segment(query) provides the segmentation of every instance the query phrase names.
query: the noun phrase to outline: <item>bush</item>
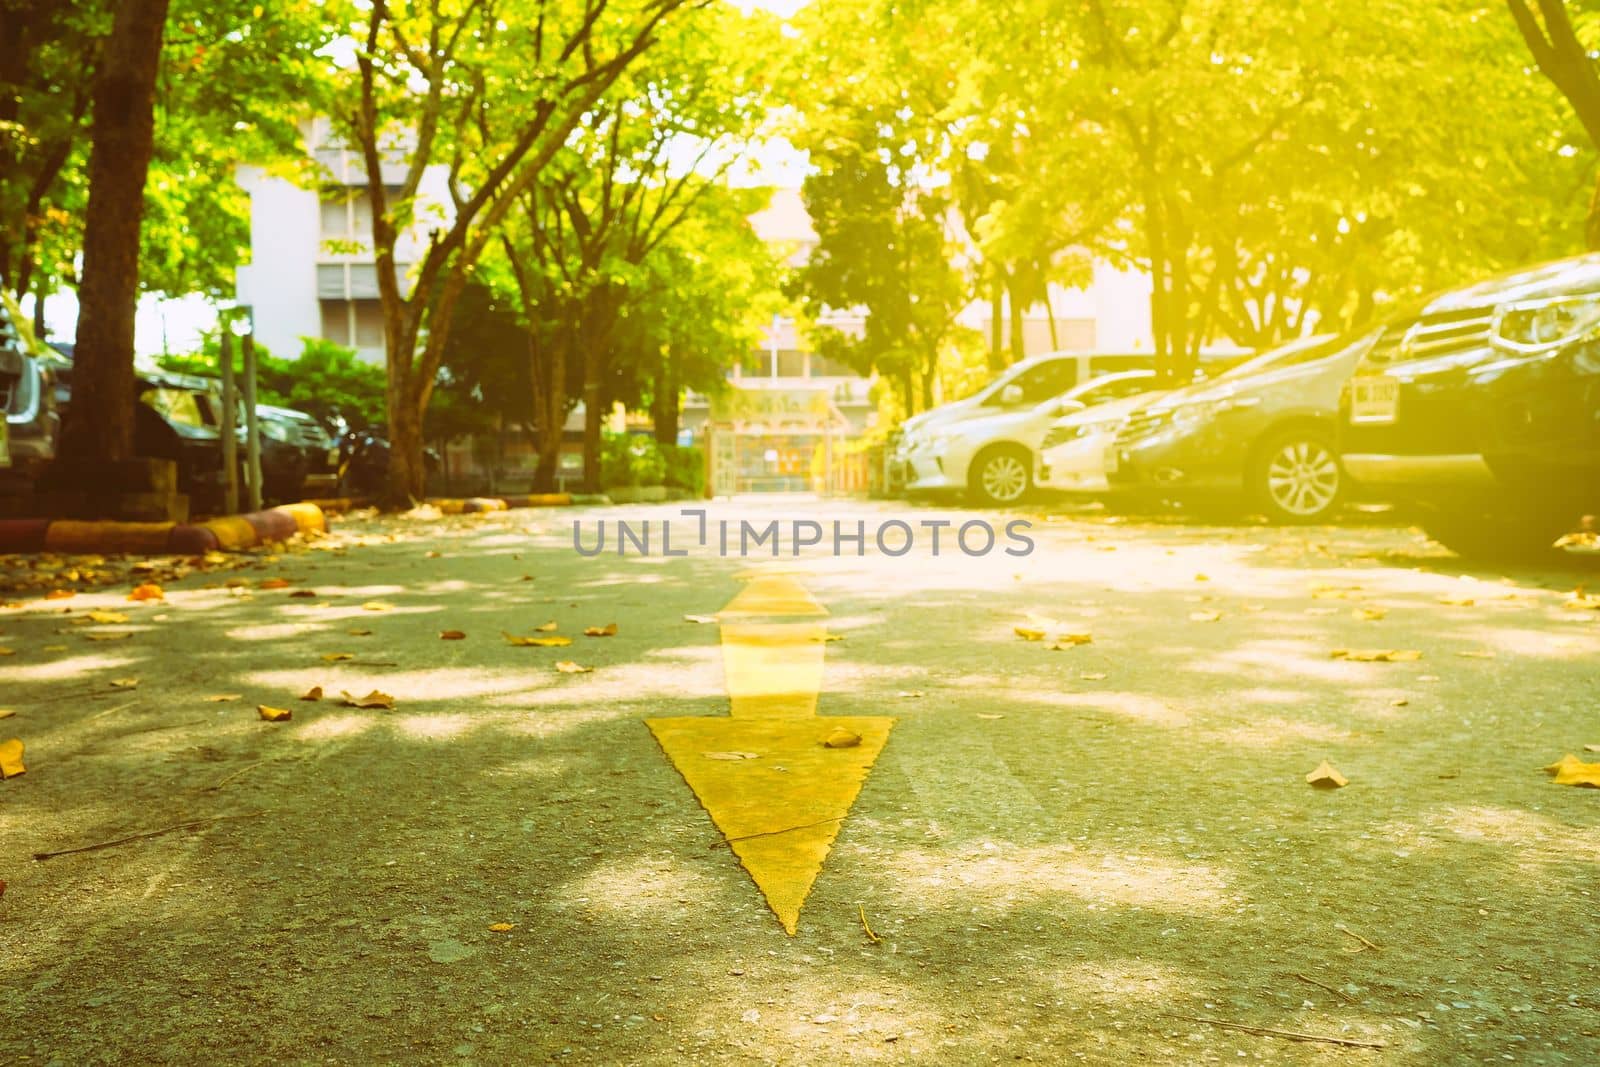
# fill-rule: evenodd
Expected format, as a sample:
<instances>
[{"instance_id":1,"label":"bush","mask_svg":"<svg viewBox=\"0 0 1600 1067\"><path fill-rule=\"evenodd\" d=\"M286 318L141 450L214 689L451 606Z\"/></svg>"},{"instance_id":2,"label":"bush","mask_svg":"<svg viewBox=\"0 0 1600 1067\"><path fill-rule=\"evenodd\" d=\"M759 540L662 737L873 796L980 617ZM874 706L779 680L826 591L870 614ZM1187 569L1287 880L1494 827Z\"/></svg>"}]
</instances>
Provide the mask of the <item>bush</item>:
<instances>
[{"instance_id":1,"label":"bush","mask_svg":"<svg viewBox=\"0 0 1600 1067\"><path fill-rule=\"evenodd\" d=\"M601 478L604 488L622 487L659 486L664 484L667 469L665 457L653 438L641 435L617 434L604 434L602 439Z\"/></svg>"},{"instance_id":2,"label":"bush","mask_svg":"<svg viewBox=\"0 0 1600 1067\"><path fill-rule=\"evenodd\" d=\"M703 495L705 484L705 455L700 448L690 446L664 445L659 447L665 461L665 485L685 489L697 497Z\"/></svg>"}]
</instances>

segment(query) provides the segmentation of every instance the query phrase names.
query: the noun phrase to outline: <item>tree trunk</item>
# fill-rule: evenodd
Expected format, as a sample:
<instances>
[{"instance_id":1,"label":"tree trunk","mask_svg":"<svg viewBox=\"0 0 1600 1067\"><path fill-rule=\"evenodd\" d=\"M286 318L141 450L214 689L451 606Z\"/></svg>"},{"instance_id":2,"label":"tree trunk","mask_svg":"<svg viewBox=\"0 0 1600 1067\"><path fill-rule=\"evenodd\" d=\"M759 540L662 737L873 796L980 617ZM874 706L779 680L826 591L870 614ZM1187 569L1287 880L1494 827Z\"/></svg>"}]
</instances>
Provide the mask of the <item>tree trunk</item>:
<instances>
[{"instance_id":1,"label":"tree trunk","mask_svg":"<svg viewBox=\"0 0 1600 1067\"><path fill-rule=\"evenodd\" d=\"M1004 280L997 266L991 285L991 305L990 344L988 356L989 367L992 372L999 373L1008 365L1004 349Z\"/></svg>"},{"instance_id":2,"label":"tree trunk","mask_svg":"<svg viewBox=\"0 0 1600 1067\"><path fill-rule=\"evenodd\" d=\"M1025 317L1026 303L1022 296L1020 282L1014 278L1009 287L1010 307L1010 337L1011 361L1016 362L1026 358Z\"/></svg>"},{"instance_id":3,"label":"tree trunk","mask_svg":"<svg viewBox=\"0 0 1600 1067\"><path fill-rule=\"evenodd\" d=\"M389 453L386 483L382 503L387 509L418 505L425 496L425 470L422 457L423 444L421 411L405 380L391 374L386 390L386 403L389 437Z\"/></svg>"},{"instance_id":4,"label":"tree trunk","mask_svg":"<svg viewBox=\"0 0 1600 1067\"><path fill-rule=\"evenodd\" d=\"M540 492L553 492L557 487L556 480L567 415L566 374L566 339L557 335L551 342L547 383L540 388L541 369L536 362L532 370L532 377L536 385L536 414L538 419L537 460L534 476L534 490Z\"/></svg>"},{"instance_id":5,"label":"tree trunk","mask_svg":"<svg viewBox=\"0 0 1600 1067\"><path fill-rule=\"evenodd\" d=\"M602 424L604 419L601 372L602 362L597 353L586 353L583 399L585 407L585 414L583 438L583 488L586 493L597 493L601 491L601 456Z\"/></svg>"},{"instance_id":6,"label":"tree trunk","mask_svg":"<svg viewBox=\"0 0 1600 1067\"><path fill-rule=\"evenodd\" d=\"M146 180L153 146L154 88L161 54L168 0L125 0L118 7L94 91L92 143L88 167L89 197L86 213L75 354L74 397L62 446L63 455L77 460L110 461L128 458L132 453L135 394L133 369L135 313L138 299L140 238Z\"/></svg>"},{"instance_id":7,"label":"tree trunk","mask_svg":"<svg viewBox=\"0 0 1600 1067\"><path fill-rule=\"evenodd\" d=\"M664 355L662 368L658 376L652 406L652 414L654 425L654 438L661 445L676 445L680 428L681 400L673 354L669 351Z\"/></svg>"}]
</instances>

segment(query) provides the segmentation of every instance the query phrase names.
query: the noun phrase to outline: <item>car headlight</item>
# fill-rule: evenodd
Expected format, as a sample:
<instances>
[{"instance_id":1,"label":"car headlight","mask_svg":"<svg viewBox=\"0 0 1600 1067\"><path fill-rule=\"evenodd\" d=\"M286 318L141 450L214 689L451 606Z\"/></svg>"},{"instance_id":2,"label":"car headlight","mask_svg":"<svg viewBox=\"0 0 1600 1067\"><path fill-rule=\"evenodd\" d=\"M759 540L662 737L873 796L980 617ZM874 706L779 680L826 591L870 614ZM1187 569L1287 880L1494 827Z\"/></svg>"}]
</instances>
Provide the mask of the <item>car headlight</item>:
<instances>
[{"instance_id":1,"label":"car headlight","mask_svg":"<svg viewBox=\"0 0 1600 1067\"><path fill-rule=\"evenodd\" d=\"M1498 347L1529 353L1545 351L1578 339L1600 326L1600 294L1589 294L1577 297L1535 301L1505 306L1497 311L1492 328L1492 340Z\"/></svg>"}]
</instances>

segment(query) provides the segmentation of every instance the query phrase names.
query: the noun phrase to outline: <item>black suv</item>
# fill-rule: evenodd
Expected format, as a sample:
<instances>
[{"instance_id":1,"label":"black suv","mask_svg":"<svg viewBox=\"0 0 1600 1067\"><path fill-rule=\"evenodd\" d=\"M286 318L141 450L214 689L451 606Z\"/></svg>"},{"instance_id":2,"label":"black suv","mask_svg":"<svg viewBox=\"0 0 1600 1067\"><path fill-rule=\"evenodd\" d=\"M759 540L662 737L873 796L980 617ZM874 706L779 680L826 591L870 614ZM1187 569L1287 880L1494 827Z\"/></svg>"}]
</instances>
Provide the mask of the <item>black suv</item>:
<instances>
[{"instance_id":1,"label":"black suv","mask_svg":"<svg viewBox=\"0 0 1600 1067\"><path fill-rule=\"evenodd\" d=\"M1414 502L1423 509L1422 525L1434 539L1463 555L1527 559L1548 553L1554 541L1600 509L1600 255L1586 255L1508 274L1435 297L1410 314L1395 321L1361 361L1341 396L1340 445L1345 470L1354 480L1399 502Z\"/></svg>"}]
</instances>

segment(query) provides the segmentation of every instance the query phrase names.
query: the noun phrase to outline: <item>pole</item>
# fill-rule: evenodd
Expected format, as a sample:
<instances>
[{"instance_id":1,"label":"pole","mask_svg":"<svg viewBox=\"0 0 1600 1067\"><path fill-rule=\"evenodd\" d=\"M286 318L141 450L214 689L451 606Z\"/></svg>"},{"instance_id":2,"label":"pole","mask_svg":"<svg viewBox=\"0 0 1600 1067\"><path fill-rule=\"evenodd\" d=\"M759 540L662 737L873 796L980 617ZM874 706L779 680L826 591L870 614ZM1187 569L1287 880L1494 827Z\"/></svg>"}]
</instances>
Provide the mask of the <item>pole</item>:
<instances>
[{"instance_id":1,"label":"pole","mask_svg":"<svg viewBox=\"0 0 1600 1067\"><path fill-rule=\"evenodd\" d=\"M224 473L224 512L231 515L237 513L239 496L236 421L238 403L233 361L231 322L226 314L221 320L220 351L220 368L223 407L220 424L221 444Z\"/></svg>"},{"instance_id":2,"label":"pole","mask_svg":"<svg viewBox=\"0 0 1600 1067\"><path fill-rule=\"evenodd\" d=\"M262 481L260 461L260 444L258 420L256 410L256 379L257 373L252 324L252 331L242 337L244 383L243 387L246 427L246 471L247 507L250 512L260 511L262 504Z\"/></svg>"}]
</instances>

